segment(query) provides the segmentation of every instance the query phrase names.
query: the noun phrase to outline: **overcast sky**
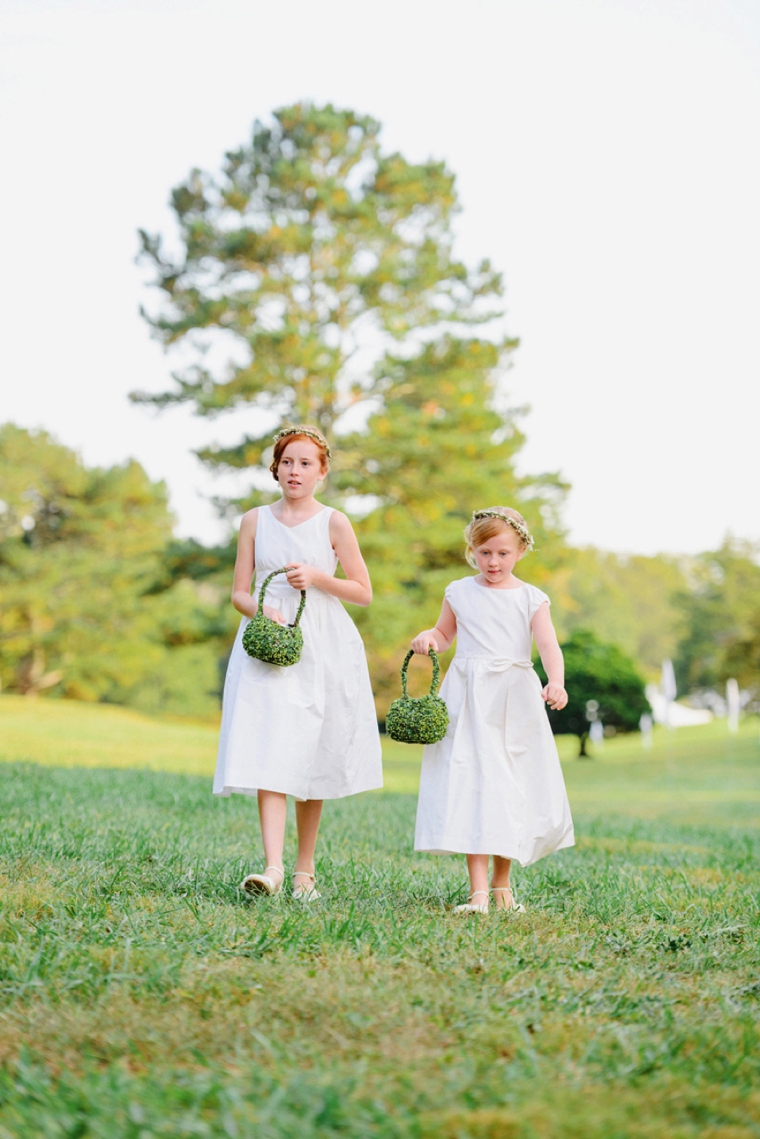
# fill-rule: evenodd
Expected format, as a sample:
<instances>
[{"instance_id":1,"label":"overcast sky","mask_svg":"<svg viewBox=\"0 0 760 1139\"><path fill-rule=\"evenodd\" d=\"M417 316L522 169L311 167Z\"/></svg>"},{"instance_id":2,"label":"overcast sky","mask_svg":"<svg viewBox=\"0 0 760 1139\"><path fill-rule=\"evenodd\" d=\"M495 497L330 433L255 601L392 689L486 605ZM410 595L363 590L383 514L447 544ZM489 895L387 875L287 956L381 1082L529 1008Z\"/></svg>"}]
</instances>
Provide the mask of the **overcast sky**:
<instances>
[{"instance_id":1,"label":"overcast sky","mask_svg":"<svg viewBox=\"0 0 760 1139\"><path fill-rule=\"evenodd\" d=\"M248 139L253 119L298 99L329 101L374 115L384 123L383 144L412 160L443 159L456 172L463 211L457 223L459 253L470 262L488 255L505 274L510 332L522 340L508 382L514 404L529 404L521 470L557 470L573 485L565 515L573 542L632 552L692 552L717 545L727 532L760 540L757 455L760 426L760 7L756 0L407 0L365 5L337 0L282 5L238 0L1 1L0 90L3 228L0 310L0 419L49 430L91 463L108 464L134 456L169 486L180 533L214 541L223 533L204 497L224 489L191 455L191 448L240 436L242 416L207 422L178 409L158 417L127 402L130 389L166 389L173 361L151 340L137 307L148 298L145 270L135 266L136 228L170 231L169 191L194 165L216 170L225 151Z\"/></svg>"}]
</instances>

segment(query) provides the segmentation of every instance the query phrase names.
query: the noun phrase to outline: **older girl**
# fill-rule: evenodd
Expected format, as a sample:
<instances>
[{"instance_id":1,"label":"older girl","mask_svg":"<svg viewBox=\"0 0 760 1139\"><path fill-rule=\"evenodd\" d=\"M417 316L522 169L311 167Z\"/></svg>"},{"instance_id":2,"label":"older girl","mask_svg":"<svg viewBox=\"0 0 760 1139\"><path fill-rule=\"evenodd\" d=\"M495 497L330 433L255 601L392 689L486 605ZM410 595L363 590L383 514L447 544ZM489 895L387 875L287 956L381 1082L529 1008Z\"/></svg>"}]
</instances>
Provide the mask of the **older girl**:
<instances>
[{"instance_id":1,"label":"older girl","mask_svg":"<svg viewBox=\"0 0 760 1139\"><path fill-rule=\"evenodd\" d=\"M480 573L452 582L446 589L441 613L435 627L419 633L410 645L416 653L443 652L458 638L457 649L440 691L449 708L450 726L442 742L424 748L415 839L416 850L438 853L460 852L467 855L470 884L469 902L456 908L460 913L489 912L489 855L494 857L490 889L499 908L520 909L512 896L510 873L512 859L526 865L553 851L574 844L572 822L556 748L543 701L556 710L566 706L563 660L549 612L549 599L541 590L514 577L513 569L534 544L524 519L514 509L498 506L475 512L465 532L467 561ZM530 661L534 637L548 677L543 690Z\"/></svg>"},{"instance_id":2,"label":"older girl","mask_svg":"<svg viewBox=\"0 0 760 1139\"><path fill-rule=\"evenodd\" d=\"M251 894L278 894L285 876L283 854L287 795L295 796L298 848L293 877L293 896L307 901L316 898L314 856L323 802L382 786L380 742L365 653L359 633L340 602L368 606L372 595L369 575L348 517L319 503L313 494L329 470L330 450L322 434L311 426L293 426L276 434L271 471L283 494L276 504L253 509L242 517L231 602L243 616L228 665L214 794L226 796L233 792L257 794L266 866L263 872L246 875L241 887ZM266 575L287 564L289 573L275 577L267 589L264 614L280 623L293 622L303 588L308 596L302 620L304 643L300 662L284 668L248 657L242 645L242 631L259 606L257 594ZM346 580L333 576L340 561Z\"/></svg>"}]
</instances>

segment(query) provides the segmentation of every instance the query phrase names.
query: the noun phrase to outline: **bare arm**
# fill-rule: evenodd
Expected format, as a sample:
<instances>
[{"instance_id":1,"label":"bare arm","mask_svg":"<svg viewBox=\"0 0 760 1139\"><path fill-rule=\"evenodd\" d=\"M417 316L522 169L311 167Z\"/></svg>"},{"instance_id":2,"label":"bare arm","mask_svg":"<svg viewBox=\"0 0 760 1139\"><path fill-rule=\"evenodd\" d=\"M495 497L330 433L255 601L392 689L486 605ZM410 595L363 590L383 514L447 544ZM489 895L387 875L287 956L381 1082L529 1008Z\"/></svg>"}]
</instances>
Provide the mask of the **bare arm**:
<instances>
[{"instance_id":1,"label":"bare arm","mask_svg":"<svg viewBox=\"0 0 760 1139\"><path fill-rule=\"evenodd\" d=\"M533 616L531 627L541 660L549 681L542 691L542 696L552 709L560 710L568 704L568 698L564 685L564 660L550 615L548 603L543 602Z\"/></svg>"},{"instance_id":2,"label":"bare arm","mask_svg":"<svg viewBox=\"0 0 760 1139\"><path fill-rule=\"evenodd\" d=\"M305 563L296 563L287 574L287 579L292 588L301 589L314 587L343 601L366 607L372 601L372 591L369 574L349 519L339 511L333 511L329 525L330 540L346 577L345 581Z\"/></svg>"},{"instance_id":3,"label":"bare arm","mask_svg":"<svg viewBox=\"0 0 760 1139\"><path fill-rule=\"evenodd\" d=\"M435 652L444 653L450 646L456 637L457 629L456 617L448 601L444 599L440 616L434 628L419 633L411 643L411 647L415 653L426 655L431 646Z\"/></svg>"},{"instance_id":4,"label":"bare arm","mask_svg":"<svg viewBox=\"0 0 760 1139\"><path fill-rule=\"evenodd\" d=\"M257 521L257 509L254 508L243 516L240 527L231 598L233 606L244 616L253 617L258 609L258 602L250 593L255 565L255 540ZM286 622L279 610L265 604L264 615L282 624Z\"/></svg>"}]
</instances>

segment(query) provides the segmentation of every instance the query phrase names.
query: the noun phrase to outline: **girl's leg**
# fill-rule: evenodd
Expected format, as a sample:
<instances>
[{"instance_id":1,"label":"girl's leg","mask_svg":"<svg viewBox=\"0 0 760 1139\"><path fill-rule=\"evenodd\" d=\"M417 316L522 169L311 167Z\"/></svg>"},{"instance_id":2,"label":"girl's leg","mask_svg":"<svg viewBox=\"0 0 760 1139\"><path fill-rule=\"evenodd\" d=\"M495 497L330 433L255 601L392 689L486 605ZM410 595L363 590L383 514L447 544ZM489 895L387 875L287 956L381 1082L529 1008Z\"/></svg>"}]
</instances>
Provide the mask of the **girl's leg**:
<instances>
[{"instance_id":1,"label":"girl's leg","mask_svg":"<svg viewBox=\"0 0 760 1139\"><path fill-rule=\"evenodd\" d=\"M494 864L491 887L497 891L495 896L498 909L511 909L513 905L510 883L511 860L500 856L494 856Z\"/></svg>"},{"instance_id":2,"label":"girl's leg","mask_svg":"<svg viewBox=\"0 0 760 1139\"><path fill-rule=\"evenodd\" d=\"M268 869L276 866L280 871L281 875L280 882L284 876L283 863L283 852L287 805L286 794L259 789L258 794L258 804L265 858Z\"/></svg>"},{"instance_id":3,"label":"girl's leg","mask_svg":"<svg viewBox=\"0 0 760 1139\"><path fill-rule=\"evenodd\" d=\"M489 856L480 854L468 854L466 858L470 880L470 901L477 905L487 905L489 897L488 888L488 874Z\"/></svg>"},{"instance_id":4,"label":"girl's leg","mask_svg":"<svg viewBox=\"0 0 760 1139\"><path fill-rule=\"evenodd\" d=\"M321 800L296 801L296 814L298 837L298 849L293 879L293 897L307 901L317 900L321 895L315 890L314 856L323 804Z\"/></svg>"},{"instance_id":5,"label":"girl's leg","mask_svg":"<svg viewBox=\"0 0 760 1139\"><path fill-rule=\"evenodd\" d=\"M296 861L295 870L311 876L314 876L314 856L323 806L323 800L308 800L304 801L296 801L296 816L298 839L298 851Z\"/></svg>"}]
</instances>

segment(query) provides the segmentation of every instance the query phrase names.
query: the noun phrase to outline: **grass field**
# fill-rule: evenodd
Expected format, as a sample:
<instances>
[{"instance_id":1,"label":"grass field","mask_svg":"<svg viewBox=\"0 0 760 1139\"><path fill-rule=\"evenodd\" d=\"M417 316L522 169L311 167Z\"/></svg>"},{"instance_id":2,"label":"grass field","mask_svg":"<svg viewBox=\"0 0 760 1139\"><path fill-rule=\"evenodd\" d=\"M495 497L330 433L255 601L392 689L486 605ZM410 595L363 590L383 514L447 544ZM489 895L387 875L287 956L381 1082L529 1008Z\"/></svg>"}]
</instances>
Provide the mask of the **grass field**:
<instances>
[{"instance_id":1,"label":"grass field","mask_svg":"<svg viewBox=\"0 0 760 1139\"><path fill-rule=\"evenodd\" d=\"M257 865L256 805L242 798L214 801L208 791L215 744L214 725L159 722L116 709L1 697L0 785L3 819L0 853L0 1139L23 1137L319 1137L428 1139L661 1138L749 1139L760 1136L760 835L760 748L756 721L729 738L723 725L660 734L649 753L635 740L612 740L592 762L567 759L565 773L577 824L578 845L515 875L526 915L457 919L446 909L466 892L461 859L418 856L411 849L418 756L415 749L388 748L388 791L328 805L318 870L324 899L309 909L283 898L253 904L236 890L243 873Z\"/></svg>"}]
</instances>

